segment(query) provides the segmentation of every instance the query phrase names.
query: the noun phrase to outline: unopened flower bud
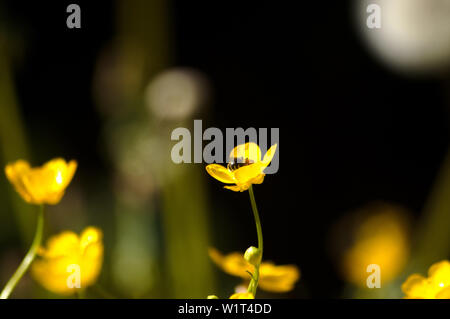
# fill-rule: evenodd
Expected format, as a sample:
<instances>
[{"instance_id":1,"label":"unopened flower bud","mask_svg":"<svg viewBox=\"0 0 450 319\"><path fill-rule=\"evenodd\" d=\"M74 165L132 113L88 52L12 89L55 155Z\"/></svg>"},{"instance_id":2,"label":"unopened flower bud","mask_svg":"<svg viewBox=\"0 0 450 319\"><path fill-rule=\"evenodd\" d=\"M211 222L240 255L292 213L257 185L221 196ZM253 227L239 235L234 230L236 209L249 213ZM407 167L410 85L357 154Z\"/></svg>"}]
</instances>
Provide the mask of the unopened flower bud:
<instances>
[{"instance_id":1,"label":"unopened flower bud","mask_svg":"<svg viewBox=\"0 0 450 319\"><path fill-rule=\"evenodd\" d=\"M251 264L255 266L256 266L260 263L261 259L261 250L253 246L250 246L246 251L244 255L244 259Z\"/></svg>"},{"instance_id":2,"label":"unopened flower bud","mask_svg":"<svg viewBox=\"0 0 450 319\"><path fill-rule=\"evenodd\" d=\"M215 295L208 295L207 299L220 299Z\"/></svg>"}]
</instances>

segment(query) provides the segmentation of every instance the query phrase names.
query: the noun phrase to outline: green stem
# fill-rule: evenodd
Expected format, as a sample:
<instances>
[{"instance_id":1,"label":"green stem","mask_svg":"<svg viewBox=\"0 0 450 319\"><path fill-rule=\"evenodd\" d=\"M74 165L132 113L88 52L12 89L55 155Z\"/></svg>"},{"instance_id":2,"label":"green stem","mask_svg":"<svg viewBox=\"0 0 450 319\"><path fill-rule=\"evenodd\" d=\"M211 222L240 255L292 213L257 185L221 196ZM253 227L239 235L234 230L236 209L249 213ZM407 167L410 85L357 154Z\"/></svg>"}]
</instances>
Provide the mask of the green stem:
<instances>
[{"instance_id":1,"label":"green stem","mask_svg":"<svg viewBox=\"0 0 450 319\"><path fill-rule=\"evenodd\" d=\"M257 231L258 241L258 248L260 251L260 259L257 265L255 265L255 270L252 278L248 288L248 292L251 292L255 296L259 280L259 269L263 254L263 240L262 229L258 211L252 186L250 186L249 191L250 200L255 221Z\"/></svg>"},{"instance_id":2,"label":"green stem","mask_svg":"<svg viewBox=\"0 0 450 319\"><path fill-rule=\"evenodd\" d=\"M41 244L43 235L44 221L44 205L40 205L38 216L36 231L34 239L30 248L28 252L17 269L4 288L0 295L0 299L8 299L8 298L14 289L17 284L26 272L33 261L36 255L36 253Z\"/></svg>"}]
</instances>

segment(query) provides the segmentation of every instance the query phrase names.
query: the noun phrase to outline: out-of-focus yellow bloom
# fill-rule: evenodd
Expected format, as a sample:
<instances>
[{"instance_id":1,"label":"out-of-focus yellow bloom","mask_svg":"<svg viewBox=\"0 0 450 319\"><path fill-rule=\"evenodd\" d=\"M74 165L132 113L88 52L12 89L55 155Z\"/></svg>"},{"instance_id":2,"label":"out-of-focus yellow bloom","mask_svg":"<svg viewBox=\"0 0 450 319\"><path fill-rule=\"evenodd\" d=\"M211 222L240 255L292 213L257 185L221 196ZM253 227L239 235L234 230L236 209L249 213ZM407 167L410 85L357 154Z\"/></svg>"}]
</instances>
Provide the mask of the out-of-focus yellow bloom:
<instances>
[{"instance_id":1,"label":"out-of-focus yellow bloom","mask_svg":"<svg viewBox=\"0 0 450 319\"><path fill-rule=\"evenodd\" d=\"M380 267L381 277L384 283L391 281L403 270L409 256L409 244L408 229L405 216L400 209L395 206L387 204L368 206L358 213L365 213L369 212L369 216L365 217L359 222L354 230L344 229L352 238L352 242L348 249L345 250L341 259L341 264L342 272L346 280L361 287L366 287L366 279L371 274L367 272L367 267L372 264L376 264Z\"/></svg>"},{"instance_id":2,"label":"out-of-focus yellow bloom","mask_svg":"<svg viewBox=\"0 0 450 319\"><path fill-rule=\"evenodd\" d=\"M254 297L252 293L247 292L245 293L236 293L232 295L231 295L229 299L254 299Z\"/></svg>"},{"instance_id":3,"label":"out-of-focus yellow bloom","mask_svg":"<svg viewBox=\"0 0 450 319\"><path fill-rule=\"evenodd\" d=\"M69 231L65 231L48 239L46 248L40 247L38 254L39 258L35 260L32 265L31 272L34 278L45 288L55 293L66 295L73 294L77 288L71 288L68 284L68 279L73 272L73 265L79 266L80 274L80 283L81 289L85 288L95 283L100 273L103 260L103 252L102 231L94 227L86 227L79 237L76 233Z\"/></svg>"},{"instance_id":4,"label":"out-of-focus yellow bloom","mask_svg":"<svg viewBox=\"0 0 450 319\"><path fill-rule=\"evenodd\" d=\"M300 274L298 267L294 265L284 265L278 266L270 262L262 262L260 265L260 271L259 286L262 290L280 293L291 291L301 275ZM247 262L244 258L243 254L236 252L224 255L214 248L210 248L209 251L210 258L225 272L231 275L236 276L248 281L250 276L247 271L254 273L254 266Z\"/></svg>"},{"instance_id":5,"label":"out-of-focus yellow bloom","mask_svg":"<svg viewBox=\"0 0 450 319\"><path fill-rule=\"evenodd\" d=\"M57 158L48 162L41 167L31 168L28 162L21 160L8 164L5 168L5 172L8 179L23 199L27 202L33 204L49 204L53 205L58 204L64 194L66 188L72 180L77 167L77 162L73 160L68 163L63 159Z\"/></svg>"},{"instance_id":6,"label":"out-of-focus yellow bloom","mask_svg":"<svg viewBox=\"0 0 450 319\"><path fill-rule=\"evenodd\" d=\"M207 172L213 177L222 182L228 184L236 184L231 186L225 186L225 188L235 191L245 191L253 184L260 184L263 182L265 174L263 172L265 168L269 165L277 149L277 144L275 144L267 151L262 160L261 159L261 151L259 147L256 143L250 142L249 143L238 145L230 152L230 162L227 167L216 164L211 164L206 167Z\"/></svg>"},{"instance_id":7,"label":"out-of-focus yellow bloom","mask_svg":"<svg viewBox=\"0 0 450 319\"><path fill-rule=\"evenodd\" d=\"M402 284L402 290L405 294L405 298L414 299L450 299L450 263L447 259L434 264L428 269L428 279L418 274L414 274L408 277L408 279Z\"/></svg>"}]
</instances>

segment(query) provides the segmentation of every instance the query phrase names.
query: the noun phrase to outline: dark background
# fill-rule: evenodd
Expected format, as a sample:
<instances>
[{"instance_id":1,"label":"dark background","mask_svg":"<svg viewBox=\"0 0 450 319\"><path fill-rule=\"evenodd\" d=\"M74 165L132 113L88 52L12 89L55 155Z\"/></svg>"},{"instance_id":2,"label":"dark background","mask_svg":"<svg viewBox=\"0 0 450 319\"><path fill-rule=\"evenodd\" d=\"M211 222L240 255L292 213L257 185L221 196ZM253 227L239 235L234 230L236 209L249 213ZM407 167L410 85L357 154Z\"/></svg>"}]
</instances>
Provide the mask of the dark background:
<instances>
[{"instance_id":1,"label":"dark background","mask_svg":"<svg viewBox=\"0 0 450 319\"><path fill-rule=\"evenodd\" d=\"M267 259L276 258L276 263L296 263L302 271L302 278L292 296L337 296L343 284L335 274L327 249L330 226L343 214L374 200L385 200L401 204L417 215L421 210L448 146L448 111L443 78L427 77L412 79L395 73L381 64L366 50L352 19L351 3L347 1L330 1L277 2L259 1L170 1L173 40L175 52L175 66L188 66L201 71L207 76L212 88L213 96L208 125L219 127L280 127L280 169L278 174L267 176L264 184L255 187L255 194L259 203L265 238L265 255ZM16 88L24 119L31 141L52 141L47 143L30 143L37 162L46 161L48 154L43 147L67 158L77 158L87 170L108 174L109 165L102 155L101 120L92 98L92 78L98 53L114 35L114 1L77 1L82 11L82 30L68 30L65 25L67 1L49 2L2 1L2 20L12 26L18 43L24 43L23 54L15 57L14 66ZM214 243L225 251L241 249L241 242L256 241L252 216L241 213L250 208L247 195L223 190L217 181L206 177L213 206L222 205L227 214L213 215ZM50 138L57 132L57 138Z\"/></svg>"}]
</instances>

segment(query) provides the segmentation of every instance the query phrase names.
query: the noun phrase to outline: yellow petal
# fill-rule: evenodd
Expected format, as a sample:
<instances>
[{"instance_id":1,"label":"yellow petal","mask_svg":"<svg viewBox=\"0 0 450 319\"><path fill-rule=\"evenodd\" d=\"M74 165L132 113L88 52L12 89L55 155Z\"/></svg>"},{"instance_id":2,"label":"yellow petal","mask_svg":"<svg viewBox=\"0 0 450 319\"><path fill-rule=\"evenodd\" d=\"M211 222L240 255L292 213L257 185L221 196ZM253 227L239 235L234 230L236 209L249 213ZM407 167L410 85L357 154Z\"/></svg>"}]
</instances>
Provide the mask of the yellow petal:
<instances>
[{"instance_id":1,"label":"yellow petal","mask_svg":"<svg viewBox=\"0 0 450 319\"><path fill-rule=\"evenodd\" d=\"M23 176L30 171L30 166L27 161L21 160L16 161L16 162L8 164L5 168L5 173L8 179L15 189L23 199L27 202L32 202L32 197L28 192L22 180Z\"/></svg>"},{"instance_id":2,"label":"yellow petal","mask_svg":"<svg viewBox=\"0 0 450 319\"><path fill-rule=\"evenodd\" d=\"M450 299L450 286L449 286L445 288L440 291L436 296L437 299Z\"/></svg>"},{"instance_id":3,"label":"yellow petal","mask_svg":"<svg viewBox=\"0 0 450 319\"><path fill-rule=\"evenodd\" d=\"M42 168L45 173L47 178L48 178L47 182L48 192L58 192L66 188L71 181L73 177L77 167L77 162L73 160L68 163L63 159L57 158L46 163Z\"/></svg>"},{"instance_id":4,"label":"yellow petal","mask_svg":"<svg viewBox=\"0 0 450 319\"><path fill-rule=\"evenodd\" d=\"M229 189L236 192L242 192L248 189L249 188L249 184L247 187L247 185L237 186L239 185L234 185L232 186L224 186L224 188Z\"/></svg>"},{"instance_id":5,"label":"yellow petal","mask_svg":"<svg viewBox=\"0 0 450 319\"><path fill-rule=\"evenodd\" d=\"M41 204L45 203L45 200L48 196L47 190L48 178L47 174L41 169L37 169L33 168L30 172L22 177L22 180L25 187L30 195L32 199L32 203L37 204ZM58 197L59 194L56 194L56 197Z\"/></svg>"},{"instance_id":6,"label":"yellow petal","mask_svg":"<svg viewBox=\"0 0 450 319\"><path fill-rule=\"evenodd\" d=\"M69 266L74 265L79 265L80 274L81 288L85 288L95 283L101 271L103 259L103 246L101 230L93 227L89 227L84 230L80 236L70 231L65 231L57 235L50 238L47 242L47 248L40 248L39 253L40 257L34 261L31 268L31 272L34 278L45 288L57 294L69 295L75 293L75 288L68 287L67 280L71 274Z\"/></svg>"},{"instance_id":7,"label":"yellow petal","mask_svg":"<svg viewBox=\"0 0 450 319\"><path fill-rule=\"evenodd\" d=\"M103 257L104 249L102 242L93 243L88 245L84 251L84 253L81 258L80 268L83 270L83 275L81 278L82 284L84 287L92 285L98 277L101 271L103 261Z\"/></svg>"},{"instance_id":8,"label":"yellow petal","mask_svg":"<svg viewBox=\"0 0 450 319\"><path fill-rule=\"evenodd\" d=\"M61 200L65 193L65 192L66 191L62 190L58 192L48 193L46 194L42 201L50 205L54 205L58 204Z\"/></svg>"},{"instance_id":9,"label":"yellow petal","mask_svg":"<svg viewBox=\"0 0 450 319\"><path fill-rule=\"evenodd\" d=\"M268 166L272 160L276 152L277 148L277 144L275 144L270 147L270 148L265 154L263 159L262 162L264 166L264 168Z\"/></svg>"},{"instance_id":10,"label":"yellow petal","mask_svg":"<svg viewBox=\"0 0 450 319\"><path fill-rule=\"evenodd\" d=\"M283 265L277 266L272 263L267 262L263 262L260 266L260 280L259 284L261 289L266 291L275 292L281 293L290 291L294 288L295 284L300 278L300 273L298 269L295 265Z\"/></svg>"},{"instance_id":11,"label":"yellow petal","mask_svg":"<svg viewBox=\"0 0 450 319\"><path fill-rule=\"evenodd\" d=\"M62 257L49 260L44 258L37 258L33 263L31 267L31 274L36 281L40 284L46 289L57 294L64 295L69 295L75 292L73 288L69 288L67 284L67 279L70 274L67 270L68 265L77 264L80 262L77 260L75 260L70 257Z\"/></svg>"},{"instance_id":12,"label":"yellow petal","mask_svg":"<svg viewBox=\"0 0 450 319\"><path fill-rule=\"evenodd\" d=\"M245 182L243 183L238 183L237 185L229 186L224 186L224 188L226 188L236 192L242 192L248 190L251 185L254 184L261 184L264 180L264 178L265 174L259 174L259 175L249 180L245 180Z\"/></svg>"},{"instance_id":13,"label":"yellow petal","mask_svg":"<svg viewBox=\"0 0 450 319\"><path fill-rule=\"evenodd\" d=\"M259 184L263 183L265 175L266 174L261 174L259 175L250 181L251 184Z\"/></svg>"},{"instance_id":14,"label":"yellow petal","mask_svg":"<svg viewBox=\"0 0 450 319\"><path fill-rule=\"evenodd\" d=\"M293 289L295 284L300 279L300 270L294 265L282 265L278 266L270 262L262 262L260 266L260 278L259 285L262 290L273 292L287 292ZM209 248L209 255L213 262L221 268L225 272L234 276L240 277L246 281L248 281L250 277L248 272L254 273L254 267L245 260L243 254L236 252L224 255L214 248Z\"/></svg>"},{"instance_id":15,"label":"yellow petal","mask_svg":"<svg viewBox=\"0 0 450 319\"><path fill-rule=\"evenodd\" d=\"M82 232L80 240L80 245L82 249L86 248L88 245L96 243L102 240L103 234L101 230L95 227L88 227Z\"/></svg>"},{"instance_id":16,"label":"yellow petal","mask_svg":"<svg viewBox=\"0 0 450 319\"><path fill-rule=\"evenodd\" d=\"M213 248L209 248L209 255L213 262L218 266L225 272L231 275L239 277L246 279L249 277L248 271L252 272L255 268L252 266L244 259L243 254L235 252L225 255L221 254L217 249Z\"/></svg>"},{"instance_id":17,"label":"yellow petal","mask_svg":"<svg viewBox=\"0 0 450 319\"><path fill-rule=\"evenodd\" d=\"M40 168L33 169L24 181L30 193L32 194L36 201L53 205L59 203L59 202L64 194L66 188L72 180L78 164L73 160L68 163L59 157L48 162Z\"/></svg>"},{"instance_id":18,"label":"yellow petal","mask_svg":"<svg viewBox=\"0 0 450 319\"><path fill-rule=\"evenodd\" d=\"M407 278L407 280L403 283L401 288L404 293L406 298L420 299L425 298L434 298L434 291L430 286L426 278L418 274L413 274Z\"/></svg>"},{"instance_id":19,"label":"yellow petal","mask_svg":"<svg viewBox=\"0 0 450 319\"><path fill-rule=\"evenodd\" d=\"M235 179L233 173L223 166L216 164L211 164L207 166L206 165L206 169L209 174L216 179L224 183L235 183Z\"/></svg>"},{"instance_id":20,"label":"yellow petal","mask_svg":"<svg viewBox=\"0 0 450 319\"><path fill-rule=\"evenodd\" d=\"M429 269L429 277L433 286L438 287L440 287L436 289L442 289L442 288L450 285L450 262L446 260L439 262L432 265Z\"/></svg>"},{"instance_id":21,"label":"yellow petal","mask_svg":"<svg viewBox=\"0 0 450 319\"><path fill-rule=\"evenodd\" d=\"M251 183L252 180L258 180L259 176L261 175L264 168L262 167L261 162L244 166L243 166L234 171L234 175L236 180L236 184L244 184Z\"/></svg>"},{"instance_id":22,"label":"yellow petal","mask_svg":"<svg viewBox=\"0 0 450 319\"><path fill-rule=\"evenodd\" d=\"M248 142L250 143L241 144L235 147L230 153L229 158L232 160L240 159L243 161L240 163L244 163L248 161L251 163L261 162L261 151L259 147L256 143L252 142Z\"/></svg>"},{"instance_id":23,"label":"yellow petal","mask_svg":"<svg viewBox=\"0 0 450 319\"><path fill-rule=\"evenodd\" d=\"M79 248L80 243L79 238L77 234L71 231L65 231L60 233L49 238L47 241L46 249L43 247L43 257L50 258L76 254Z\"/></svg>"},{"instance_id":24,"label":"yellow petal","mask_svg":"<svg viewBox=\"0 0 450 319\"><path fill-rule=\"evenodd\" d=\"M248 293L236 293L232 295L231 295L229 299L254 299L254 297L252 293L246 292Z\"/></svg>"}]
</instances>

